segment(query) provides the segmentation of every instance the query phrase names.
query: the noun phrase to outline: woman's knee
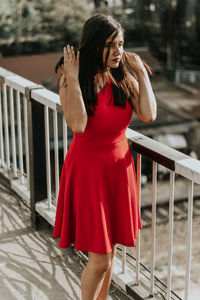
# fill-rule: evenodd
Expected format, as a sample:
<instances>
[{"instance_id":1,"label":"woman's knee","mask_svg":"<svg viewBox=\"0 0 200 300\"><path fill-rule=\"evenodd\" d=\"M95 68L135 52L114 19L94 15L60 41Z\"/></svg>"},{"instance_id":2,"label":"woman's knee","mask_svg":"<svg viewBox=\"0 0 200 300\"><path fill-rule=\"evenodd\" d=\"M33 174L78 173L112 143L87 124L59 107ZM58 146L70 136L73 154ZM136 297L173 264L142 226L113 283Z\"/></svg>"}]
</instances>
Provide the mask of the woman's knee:
<instances>
[{"instance_id":1,"label":"woman's knee","mask_svg":"<svg viewBox=\"0 0 200 300\"><path fill-rule=\"evenodd\" d=\"M91 252L88 252L88 256L89 260L88 261L90 265L90 267L92 267L95 273L99 275L106 273L109 268L110 268L112 261L112 253L106 254L99 254Z\"/></svg>"}]
</instances>

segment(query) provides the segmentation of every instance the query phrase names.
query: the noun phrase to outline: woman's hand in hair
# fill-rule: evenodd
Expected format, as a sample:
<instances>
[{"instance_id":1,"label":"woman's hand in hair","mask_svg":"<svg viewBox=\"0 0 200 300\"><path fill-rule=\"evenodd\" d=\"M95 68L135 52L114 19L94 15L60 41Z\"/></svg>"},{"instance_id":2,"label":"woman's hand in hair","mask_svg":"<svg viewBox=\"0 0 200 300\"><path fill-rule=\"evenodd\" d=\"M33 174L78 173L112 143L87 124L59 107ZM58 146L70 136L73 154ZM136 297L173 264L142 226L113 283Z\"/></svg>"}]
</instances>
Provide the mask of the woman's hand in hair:
<instances>
[{"instance_id":1,"label":"woman's hand in hair","mask_svg":"<svg viewBox=\"0 0 200 300\"><path fill-rule=\"evenodd\" d=\"M157 111L157 106L155 97L149 78L147 71L151 71L149 67L141 60L139 56L134 53L130 53L124 52L125 61L126 61L129 66L132 70L137 81L137 85L135 82L136 80L133 78L132 80L137 88L138 89L133 91L134 95L132 98L133 107L134 107L136 113L141 120L145 122L152 122L156 119Z\"/></svg>"},{"instance_id":2,"label":"woman's hand in hair","mask_svg":"<svg viewBox=\"0 0 200 300\"><path fill-rule=\"evenodd\" d=\"M134 73L138 74L138 72L143 72L147 70L151 75L152 73L150 67L144 62L142 60L136 53L129 52L125 52L124 50L124 58L125 60L133 71Z\"/></svg>"},{"instance_id":3,"label":"woman's hand in hair","mask_svg":"<svg viewBox=\"0 0 200 300\"><path fill-rule=\"evenodd\" d=\"M78 79L79 71L79 60L80 52L78 51L76 56L75 54L73 46L66 45L68 46L66 47L64 47L64 63L60 68L61 72L65 77L68 80L76 80Z\"/></svg>"}]
</instances>

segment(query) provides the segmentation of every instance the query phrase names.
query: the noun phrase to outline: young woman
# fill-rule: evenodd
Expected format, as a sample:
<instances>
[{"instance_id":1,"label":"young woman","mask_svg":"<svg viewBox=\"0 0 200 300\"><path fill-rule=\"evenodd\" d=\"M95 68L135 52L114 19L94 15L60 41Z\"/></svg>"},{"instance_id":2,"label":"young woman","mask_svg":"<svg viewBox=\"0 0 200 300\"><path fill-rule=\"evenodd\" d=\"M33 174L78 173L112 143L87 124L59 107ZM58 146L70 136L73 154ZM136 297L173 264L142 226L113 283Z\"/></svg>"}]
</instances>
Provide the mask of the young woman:
<instances>
[{"instance_id":1,"label":"young woman","mask_svg":"<svg viewBox=\"0 0 200 300\"><path fill-rule=\"evenodd\" d=\"M135 53L128 53L123 50L124 42L124 32L120 24L111 17L103 15L96 15L88 20L83 27L81 40L76 54L73 47L68 45L64 49L64 57L58 62L56 69L61 71L60 88L60 98L65 118L68 125L74 133L73 140L67 153L62 170L54 231L53 236L61 239L59 244L60 248L68 248L74 241L76 250L88 251L88 262L82 274L81 281L82 300L106 300L112 276L113 260L117 243L127 246L135 246L135 238L138 238L138 232L141 227L141 222L139 214L139 205L136 190L136 184L134 164L125 134L134 110L140 119L146 122L154 121L156 117L156 102L146 69L141 59Z\"/></svg>"}]
</instances>

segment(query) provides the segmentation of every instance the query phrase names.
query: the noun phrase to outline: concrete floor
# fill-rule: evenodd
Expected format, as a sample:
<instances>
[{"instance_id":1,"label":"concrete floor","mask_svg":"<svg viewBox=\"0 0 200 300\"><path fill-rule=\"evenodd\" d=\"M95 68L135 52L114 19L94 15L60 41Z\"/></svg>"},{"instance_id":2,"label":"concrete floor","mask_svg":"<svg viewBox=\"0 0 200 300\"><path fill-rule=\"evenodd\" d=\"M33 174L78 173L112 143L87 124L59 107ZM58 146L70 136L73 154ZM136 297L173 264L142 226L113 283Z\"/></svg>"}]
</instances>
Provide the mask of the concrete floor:
<instances>
[{"instance_id":1,"label":"concrete floor","mask_svg":"<svg viewBox=\"0 0 200 300\"><path fill-rule=\"evenodd\" d=\"M72 248L66 249L59 249L57 239L52 238L52 227L44 221L39 231L33 230L30 225L30 210L23 201L4 184L0 178L0 300L14 300L18 299L33 300L62 300L66 299L71 300L76 300L81 299L80 284L80 279L83 268L83 261ZM175 220L174 225L173 278L172 288L180 297L184 297L186 240L187 232L187 220ZM199 238L200 216L193 217L193 237L191 278L190 291L190 300L198 300L200 293L200 266L199 259L200 255ZM168 233L169 231L168 224L163 224L156 227L156 264L155 275L165 282L167 282L167 265ZM141 231L141 255L142 261L146 266L150 266L150 251L146 250L151 248L151 228L146 228ZM126 300L130 298L114 285L112 284L108 300Z\"/></svg>"},{"instance_id":2,"label":"concrete floor","mask_svg":"<svg viewBox=\"0 0 200 300\"><path fill-rule=\"evenodd\" d=\"M41 227L39 231L34 231L30 225L30 212L25 203L4 184L0 180L0 300L7 300L23 299L30 300L56 300L72 300L81 299L80 283L80 279L83 268L83 263L72 248L61 250L58 246L58 240L52 238L52 228L45 222ZM129 298L112 283L108 300L115 299L125 300Z\"/></svg>"}]
</instances>

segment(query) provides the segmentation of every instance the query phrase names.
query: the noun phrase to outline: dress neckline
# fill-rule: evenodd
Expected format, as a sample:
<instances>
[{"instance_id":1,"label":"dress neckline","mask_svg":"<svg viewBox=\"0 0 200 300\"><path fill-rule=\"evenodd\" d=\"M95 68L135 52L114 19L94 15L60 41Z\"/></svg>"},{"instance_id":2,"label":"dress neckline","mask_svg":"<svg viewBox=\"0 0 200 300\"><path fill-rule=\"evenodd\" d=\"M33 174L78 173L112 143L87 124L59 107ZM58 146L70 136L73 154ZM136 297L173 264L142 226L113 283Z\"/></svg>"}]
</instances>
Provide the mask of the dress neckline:
<instances>
[{"instance_id":1,"label":"dress neckline","mask_svg":"<svg viewBox=\"0 0 200 300\"><path fill-rule=\"evenodd\" d=\"M97 94L98 95L103 92L110 81L109 78L103 87Z\"/></svg>"}]
</instances>

